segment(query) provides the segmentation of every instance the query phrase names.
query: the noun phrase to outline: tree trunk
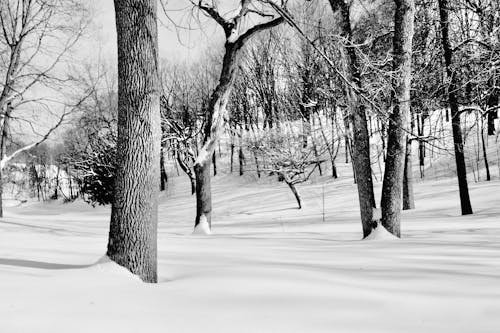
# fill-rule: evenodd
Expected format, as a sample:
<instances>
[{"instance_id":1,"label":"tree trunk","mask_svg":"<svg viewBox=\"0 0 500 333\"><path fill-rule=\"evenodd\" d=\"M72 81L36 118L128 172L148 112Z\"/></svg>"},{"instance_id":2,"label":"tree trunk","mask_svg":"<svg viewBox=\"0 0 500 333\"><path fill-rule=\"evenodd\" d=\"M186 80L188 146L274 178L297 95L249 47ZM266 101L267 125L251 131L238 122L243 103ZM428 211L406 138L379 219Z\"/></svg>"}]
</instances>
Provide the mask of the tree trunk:
<instances>
[{"instance_id":1,"label":"tree trunk","mask_svg":"<svg viewBox=\"0 0 500 333\"><path fill-rule=\"evenodd\" d=\"M244 164L245 159L243 151L243 139L242 141L243 134L243 130L244 129L240 128L239 141L238 162L239 160L239 175L242 176L244 172L243 166Z\"/></svg>"},{"instance_id":2,"label":"tree trunk","mask_svg":"<svg viewBox=\"0 0 500 333\"><path fill-rule=\"evenodd\" d=\"M256 170L258 178L261 178L260 166L259 165L258 157L255 151L252 153L254 154L254 158L256 166Z\"/></svg>"},{"instance_id":3,"label":"tree trunk","mask_svg":"<svg viewBox=\"0 0 500 333\"><path fill-rule=\"evenodd\" d=\"M160 156L160 191L165 191L167 187L168 180L168 176L166 170L165 171L165 166L164 147L161 147Z\"/></svg>"},{"instance_id":4,"label":"tree trunk","mask_svg":"<svg viewBox=\"0 0 500 333\"><path fill-rule=\"evenodd\" d=\"M214 154L212 156L213 173L213 176L216 176L217 174L216 156L215 151Z\"/></svg>"},{"instance_id":5,"label":"tree trunk","mask_svg":"<svg viewBox=\"0 0 500 333\"><path fill-rule=\"evenodd\" d=\"M372 221L374 198L372 174L370 158L370 152L369 137L365 106L360 100L361 82L361 74L359 70L358 58L354 47L346 47L343 51L345 53L345 72L350 84L345 86L346 94L350 111L350 116L352 120L353 131L352 140L352 152L351 156L355 178L357 184L363 234L364 237L368 236L372 229ZM349 4L342 0L330 0L331 7L335 11L340 10L340 16L341 34L349 42L354 42L351 28Z\"/></svg>"},{"instance_id":6,"label":"tree trunk","mask_svg":"<svg viewBox=\"0 0 500 333\"><path fill-rule=\"evenodd\" d=\"M117 149L118 153L114 199L112 205L108 247L107 254L111 259L139 276L146 282L157 282L157 212L160 172L160 143L161 139L159 97L157 23L157 2L153 0L114 0L118 47L118 130Z\"/></svg>"},{"instance_id":7,"label":"tree trunk","mask_svg":"<svg viewBox=\"0 0 500 333\"><path fill-rule=\"evenodd\" d=\"M295 186L292 182L286 182L292 192L293 193L298 205L298 209L301 209L302 207L302 201L300 195L297 190Z\"/></svg>"},{"instance_id":8,"label":"tree trunk","mask_svg":"<svg viewBox=\"0 0 500 333\"><path fill-rule=\"evenodd\" d=\"M177 153L177 163L186 174L189 177L191 186L191 194L195 194L196 190L196 181L195 176L188 165L183 161L179 153Z\"/></svg>"},{"instance_id":9,"label":"tree trunk","mask_svg":"<svg viewBox=\"0 0 500 333\"><path fill-rule=\"evenodd\" d=\"M393 68L394 76L392 84L394 108L389 118L387 150L381 200L382 224L387 230L400 238L400 225L402 205L402 190L405 162L408 121L410 110L410 103L412 44L414 29L414 15L415 9L414 0L395 0L396 6L394 19L395 23L395 31L393 41Z\"/></svg>"},{"instance_id":10,"label":"tree trunk","mask_svg":"<svg viewBox=\"0 0 500 333\"><path fill-rule=\"evenodd\" d=\"M406 147L405 162L403 184L403 210L410 210L415 208L414 197L414 192L413 188L414 178L412 164L412 140L407 139Z\"/></svg>"},{"instance_id":11,"label":"tree trunk","mask_svg":"<svg viewBox=\"0 0 500 333\"><path fill-rule=\"evenodd\" d=\"M489 181L491 180L491 176L490 173L488 160L487 155L485 140L484 136L484 132L483 128L484 128L483 124L484 122L482 118L481 123L481 133L482 147L484 160L486 172L486 180Z\"/></svg>"},{"instance_id":12,"label":"tree trunk","mask_svg":"<svg viewBox=\"0 0 500 333\"><path fill-rule=\"evenodd\" d=\"M208 108L207 118L205 123L203 144L196 159L194 167L196 176L197 214L195 221L195 229L204 216L209 227L211 224L211 200L210 177L209 169L210 165L210 159L215 149L215 144L219 138L223 123L225 120L227 112L226 107L234 82L239 61L241 50L247 40L252 36L259 31L271 28L280 24L283 22L283 18L279 17L265 23L248 28L245 32L238 37L239 24L241 15L230 22L222 18L213 8L209 10L200 3L199 8L203 9L206 13L216 20L223 28L226 36L225 49L221 70L218 83L210 98Z\"/></svg>"},{"instance_id":13,"label":"tree trunk","mask_svg":"<svg viewBox=\"0 0 500 333\"><path fill-rule=\"evenodd\" d=\"M194 168L196 179L196 211L195 228L201 222L205 220L211 230L211 214L212 210L211 187L210 160L204 162L204 165L199 164L195 164Z\"/></svg>"},{"instance_id":14,"label":"tree trunk","mask_svg":"<svg viewBox=\"0 0 500 333\"><path fill-rule=\"evenodd\" d=\"M470 201L468 187L463 145L459 107L456 92L458 88L456 77L452 71L452 61L453 51L450 43L449 34L449 17L448 12L450 9L448 0L439 0L440 23L442 32L442 42L447 75L450 82L448 89L448 96L452 120L452 127L455 155L455 159L459 188L462 215L472 214L473 213Z\"/></svg>"}]
</instances>

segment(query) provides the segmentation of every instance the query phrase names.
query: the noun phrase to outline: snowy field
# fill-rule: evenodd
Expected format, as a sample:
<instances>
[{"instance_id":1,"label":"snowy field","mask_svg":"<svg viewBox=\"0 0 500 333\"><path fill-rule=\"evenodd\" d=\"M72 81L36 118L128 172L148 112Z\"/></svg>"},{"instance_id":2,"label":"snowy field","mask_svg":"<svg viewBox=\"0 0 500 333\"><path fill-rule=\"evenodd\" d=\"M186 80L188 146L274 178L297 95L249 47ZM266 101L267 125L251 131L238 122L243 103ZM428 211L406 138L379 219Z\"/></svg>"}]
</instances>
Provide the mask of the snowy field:
<instances>
[{"instance_id":1,"label":"snowy field","mask_svg":"<svg viewBox=\"0 0 500 333\"><path fill-rule=\"evenodd\" d=\"M402 240L386 239L362 241L356 192L351 180L326 180L323 221L323 187L320 183L298 186L305 200L305 208L299 211L290 192L285 185L262 181L258 185L235 176L217 176L214 180L214 197L213 236L191 236L194 217L194 200L183 177L175 178L168 194L161 197L158 243L159 283L155 285L142 283L122 268L102 259L107 241L109 207L92 208L84 203L30 203L6 209L6 217L0 221L0 332L73 332L409 332L500 332L500 181L470 183L471 197L475 215L462 217L460 213L456 180L450 179L415 184L417 210L403 213Z\"/></svg>"}]
</instances>

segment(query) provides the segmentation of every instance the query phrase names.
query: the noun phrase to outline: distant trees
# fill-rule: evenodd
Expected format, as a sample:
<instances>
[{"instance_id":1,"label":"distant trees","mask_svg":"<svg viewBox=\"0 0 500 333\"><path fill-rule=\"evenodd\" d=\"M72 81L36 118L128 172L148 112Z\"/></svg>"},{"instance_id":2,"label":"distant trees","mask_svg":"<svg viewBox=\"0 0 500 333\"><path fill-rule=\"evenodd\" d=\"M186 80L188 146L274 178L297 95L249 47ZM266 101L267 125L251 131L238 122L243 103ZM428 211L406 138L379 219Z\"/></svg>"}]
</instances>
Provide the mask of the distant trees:
<instances>
[{"instance_id":1,"label":"distant trees","mask_svg":"<svg viewBox=\"0 0 500 333\"><path fill-rule=\"evenodd\" d=\"M117 165L114 198L113 198L107 254L112 260L128 269L146 282L157 282L157 212L160 170L160 142L161 138L160 117L160 92L158 60L157 13L157 2L153 0L116 0L115 11L118 45L118 126L117 149Z\"/></svg>"},{"instance_id":2,"label":"distant trees","mask_svg":"<svg viewBox=\"0 0 500 333\"><path fill-rule=\"evenodd\" d=\"M46 89L45 95L49 95L48 90L54 92L59 88L68 84L68 79L58 73L58 67L62 62L81 35L86 25L84 8L77 1L45 0L34 0L30 1L18 0L2 0L0 4L0 62L5 65L0 68L0 132L1 136L0 153L0 217L3 213L1 203L2 187L1 183L2 171L7 163L17 155L34 147L46 140L63 121L71 106L60 112L59 116L53 117L54 112L51 107L57 108L57 104L50 104L51 97L35 97L30 93L36 89ZM32 129L37 117L41 117L43 112L45 119L55 118L51 127L42 131L35 124L34 138L30 142L7 153L6 147L11 138L11 133L12 122L22 121L32 125L27 127ZM37 107L37 112L32 112L31 108Z\"/></svg>"}]
</instances>

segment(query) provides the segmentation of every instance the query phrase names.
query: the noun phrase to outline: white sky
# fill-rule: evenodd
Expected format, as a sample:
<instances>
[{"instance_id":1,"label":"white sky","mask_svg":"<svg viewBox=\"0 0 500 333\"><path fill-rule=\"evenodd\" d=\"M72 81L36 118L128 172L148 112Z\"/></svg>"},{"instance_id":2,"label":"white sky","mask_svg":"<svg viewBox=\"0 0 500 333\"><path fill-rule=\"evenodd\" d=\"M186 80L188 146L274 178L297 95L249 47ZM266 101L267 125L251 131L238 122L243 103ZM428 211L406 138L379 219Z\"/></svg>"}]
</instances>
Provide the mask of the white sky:
<instances>
[{"instance_id":1,"label":"white sky","mask_svg":"<svg viewBox=\"0 0 500 333\"><path fill-rule=\"evenodd\" d=\"M208 20L203 21L204 28L202 32L200 29L189 31L181 29L175 29L172 23L168 21L164 15L160 5L158 9L160 22L159 25L159 44L160 58L167 58L174 62L193 61L199 56L201 52L211 45L216 41L223 39L222 31L215 27L215 25ZM90 30L90 36L87 36L82 42L82 52L80 56L89 58L98 56L100 51L103 59L115 65L117 56L116 43L116 33L113 0L81 0L91 8L93 16L93 25ZM166 6L167 9L172 10L169 14L170 18L181 25L187 25L189 22L193 28L198 28L198 25L192 17L188 0L169 0ZM177 9L182 9L184 10L173 11Z\"/></svg>"}]
</instances>

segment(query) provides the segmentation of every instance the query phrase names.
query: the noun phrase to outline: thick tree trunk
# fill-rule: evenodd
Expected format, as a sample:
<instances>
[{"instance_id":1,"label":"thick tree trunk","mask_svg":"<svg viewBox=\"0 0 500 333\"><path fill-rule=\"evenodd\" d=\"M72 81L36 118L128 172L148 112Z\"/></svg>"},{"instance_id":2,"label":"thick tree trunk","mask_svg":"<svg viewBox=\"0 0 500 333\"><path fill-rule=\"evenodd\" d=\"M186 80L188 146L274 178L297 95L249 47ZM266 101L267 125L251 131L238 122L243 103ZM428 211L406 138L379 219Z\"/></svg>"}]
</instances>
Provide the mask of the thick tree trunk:
<instances>
[{"instance_id":1,"label":"thick tree trunk","mask_svg":"<svg viewBox=\"0 0 500 333\"><path fill-rule=\"evenodd\" d=\"M153 0L114 0L118 46L118 134L117 147L118 155L114 199L112 205L108 247L107 254L111 259L139 276L146 282L157 282L157 210L160 174L160 143L161 137L159 100L157 22L157 2Z\"/></svg>"},{"instance_id":2,"label":"thick tree trunk","mask_svg":"<svg viewBox=\"0 0 500 333\"><path fill-rule=\"evenodd\" d=\"M394 76L392 84L394 108L389 118L387 153L381 199L382 225L390 232L400 238L400 225L402 205L402 190L405 162L408 121L410 110L411 66L412 54L412 43L414 31L414 17L415 7L414 0L395 0L396 6L394 19L395 23L395 31L393 41L393 68Z\"/></svg>"},{"instance_id":3,"label":"thick tree trunk","mask_svg":"<svg viewBox=\"0 0 500 333\"><path fill-rule=\"evenodd\" d=\"M372 174L370 158L370 152L369 137L365 106L360 100L359 94L361 90L361 76L359 69L358 58L354 47L347 47L343 51L346 53L345 57L345 72L350 84L345 87L348 102L352 121L353 130L351 158L355 175L355 180L357 184L363 234L364 237L368 236L372 229L372 219L374 203L374 198ZM350 18L350 9L348 4L343 0L330 0L331 7L335 11L339 10L341 17L340 22L342 36L350 42L353 38L352 34Z\"/></svg>"},{"instance_id":4,"label":"thick tree trunk","mask_svg":"<svg viewBox=\"0 0 500 333\"><path fill-rule=\"evenodd\" d=\"M442 42L446 67L447 75L450 82L448 89L448 96L452 120L452 128L455 154L455 158L459 188L462 215L472 214L473 213L470 200L468 188L466 168L464 154L464 147L462 137L459 106L456 94L458 87L456 80L456 77L452 71L452 63L453 51L450 43L449 34L449 17L448 12L450 9L448 0L439 0L439 8L442 37Z\"/></svg>"}]
</instances>

